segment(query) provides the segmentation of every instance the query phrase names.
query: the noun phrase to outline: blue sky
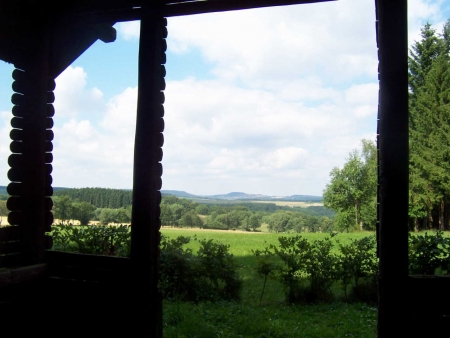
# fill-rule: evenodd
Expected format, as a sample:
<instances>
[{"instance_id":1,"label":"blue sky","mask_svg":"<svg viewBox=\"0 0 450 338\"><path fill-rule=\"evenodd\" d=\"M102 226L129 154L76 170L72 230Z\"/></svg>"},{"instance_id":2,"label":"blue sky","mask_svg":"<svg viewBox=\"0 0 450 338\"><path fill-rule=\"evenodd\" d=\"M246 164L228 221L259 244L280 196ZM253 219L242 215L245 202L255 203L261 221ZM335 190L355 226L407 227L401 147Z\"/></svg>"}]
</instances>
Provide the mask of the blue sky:
<instances>
[{"instance_id":1,"label":"blue sky","mask_svg":"<svg viewBox=\"0 0 450 338\"><path fill-rule=\"evenodd\" d=\"M168 31L167 73L163 189L183 190L197 194L214 194L238 191L279 196L297 194L321 195L333 167L342 166L351 150L359 147L362 138L375 139L378 89L373 0L341 0L336 2L169 18ZM116 25L118 36L116 42L107 45L99 41L57 79L53 176L54 186L131 188L136 94L139 21ZM11 79L12 66L0 61L0 185L7 183L9 147ZM409 5L409 42L417 41L421 26L429 20L439 31L450 14L450 1L410 0Z\"/></svg>"}]
</instances>

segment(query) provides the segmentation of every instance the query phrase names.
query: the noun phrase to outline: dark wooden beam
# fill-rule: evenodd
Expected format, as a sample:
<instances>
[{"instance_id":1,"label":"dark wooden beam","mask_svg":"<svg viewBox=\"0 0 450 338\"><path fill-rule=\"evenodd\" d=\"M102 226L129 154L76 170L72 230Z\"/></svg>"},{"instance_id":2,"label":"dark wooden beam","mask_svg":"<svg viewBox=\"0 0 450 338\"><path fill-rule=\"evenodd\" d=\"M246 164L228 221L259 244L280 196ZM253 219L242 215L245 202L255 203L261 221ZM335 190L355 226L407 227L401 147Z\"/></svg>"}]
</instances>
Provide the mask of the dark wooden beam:
<instances>
[{"instance_id":1,"label":"dark wooden beam","mask_svg":"<svg viewBox=\"0 0 450 338\"><path fill-rule=\"evenodd\" d=\"M208 13L229 11L278 6L296 5L303 4L308 4L332 1L336 0L281 0L277 1L269 0L216 0L212 1L204 1L165 5L164 12L166 17L200 14Z\"/></svg>"},{"instance_id":2,"label":"dark wooden beam","mask_svg":"<svg viewBox=\"0 0 450 338\"><path fill-rule=\"evenodd\" d=\"M158 2L164 6L162 7L165 13L168 7L172 7L185 6L191 8L190 10L205 13L209 12L208 8L215 12L214 8L223 8L223 10L230 10L278 6L297 4L313 3L329 1L336 1L334 0L205 0L190 1L186 0L166 0ZM64 7L64 11L74 13L98 13L112 11L117 11L131 9L153 4L151 0L72 0L65 3L59 7Z\"/></svg>"},{"instance_id":3,"label":"dark wooden beam","mask_svg":"<svg viewBox=\"0 0 450 338\"><path fill-rule=\"evenodd\" d=\"M241 1L237 0L212 0L208 1L196 1L184 2L172 1L167 3L162 9L164 17L182 16L200 14L249 9L256 8L294 5L320 3L323 2L337 1L335 0L282 0L278 1L268 0L245 0ZM82 17L89 17L89 21L97 23L102 22L120 22L137 20L141 20L141 6L125 7L118 9L113 9L109 11L102 11L83 13Z\"/></svg>"},{"instance_id":4,"label":"dark wooden beam","mask_svg":"<svg viewBox=\"0 0 450 338\"><path fill-rule=\"evenodd\" d=\"M82 21L75 21L63 23L59 20L54 26L52 33L52 46L50 56L50 74L54 79L58 76L80 56L99 39L105 42L113 42L116 38L116 30L111 26L115 23L103 23L93 24Z\"/></svg>"},{"instance_id":5,"label":"dark wooden beam","mask_svg":"<svg viewBox=\"0 0 450 338\"><path fill-rule=\"evenodd\" d=\"M378 252L380 261L379 272L379 302L378 337L395 337L402 336L408 326L407 304L408 296L408 194L409 160L408 129L408 69L407 58L408 54L407 39L407 0L376 0L377 18L377 39L379 51L379 82L380 86L379 101L378 147L379 151L379 203Z\"/></svg>"},{"instance_id":6,"label":"dark wooden beam","mask_svg":"<svg viewBox=\"0 0 450 338\"><path fill-rule=\"evenodd\" d=\"M162 153L164 121L163 122L164 111L163 107L164 95L165 57L167 30L167 21L158 7L144 8L140 29L138 95L134 155L132 216L131 227L131 260L133 272L133 285L132 296L136 306L132 308L134 321L130 336L155 338L162 337L162 297L158 289L160 228L160 203L161 199Z\"/></svg>"},{"instance_id":7,"label":"dark wooden beam","mask_svg":"<svg viewBox=\"0 0 450 338\"><path fill-rule=\"evenodd\" d=\"M39 264L35 265L30 266L17 268L0 270L0 287L3 287L9 285L22 283L28 281L37 279L46 276L47 272L47 264Z\"/></svg>"}]
</instances>

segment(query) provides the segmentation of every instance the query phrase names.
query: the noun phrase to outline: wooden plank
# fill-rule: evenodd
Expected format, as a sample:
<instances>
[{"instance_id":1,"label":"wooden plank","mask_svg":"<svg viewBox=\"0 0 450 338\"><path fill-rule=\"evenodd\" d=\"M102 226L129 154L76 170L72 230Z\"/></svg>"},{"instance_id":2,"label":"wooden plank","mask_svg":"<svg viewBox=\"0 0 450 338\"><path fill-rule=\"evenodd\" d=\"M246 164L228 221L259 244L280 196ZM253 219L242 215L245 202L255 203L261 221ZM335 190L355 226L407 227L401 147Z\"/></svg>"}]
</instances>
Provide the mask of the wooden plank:
<instances>
[{"instance_id":1,"label":"wooden plank","mask_svg":"<svg viewBox=\"0 0 450 338\"><path fill-rule=\"evenodd\" d=\"M379 287L378 337L397 337L408 325L409 319L407 315L408 305L407 283L408 273L408 183L409 168L408 119L408 69L407 58L408 54L407 37L407 0L376 0L378 24L379 70L380 85L378 137L379 159L379 201L378 253L380 258L379 279Z\"/></svg>"},{"instance_id":2,"label":"wooden plank","mask_svg":"<svg viewBox=\"0 0 450 338\"><path fill-rule=\"evenodd\" d=\"M229 10L255 8L295 4L301 4L325 2L334 0L210 0L206 1L166 0L155 2L163 5L164 14L167 7L184 6L192 8L189 10L203 13L207 13L216 8L221 8L222 10ZM148 2L141 0L87 0L74 3L67 9L74 13L96 13L125 10L145 6Z\"/></svg>"},{"instance_id":3,"label":"wooden plank","mask_svg":"<svg viewBox=\"0 0 450 338\"><path fill-rule=\"evenodd\" d=\"M20 243L19 241L16 241L12 242L0 242L0 255L6 254L19 253L20 249Z\"/></svg>"},{"instance_id":4,"label":"wooden plank","mask_svg":"<svg viewBox=\"0 0 450 338\"><path fill-rule=\"evenodd\" d=\"M119 283L119 284L130 280L131 271L131 267L129 265L123 269L117 269L117 268L113 270L109 269L89 268L78 266L65 266L51 265L49 268L49 277L63 279L79 281L92 282L99 282L111 284L112 283L116 284Z\"/></svg>"},{"instance_id":5,"label":"wooden plank","mask_svg":"<svg viewBox=\"0 0 450 338\"><path fill-rule=\"evenodd\" d=\"M58 278L72 280L98 282L117 283L125 281L130 279L131 269L131 263L130 259L126 258L107 256L101 256L84 254L49 251L47 257L49 264L49 276L53 278Z\"/></svg>"},{"instance_id":6,"label":"wooden plank","mask_svg":"<svg viewBox=\"0 0 450 338\"><path fill-rule=\"evenodd\" d=\"M33 280L46 276L47 272L47 264L39 264L31 266L0 270L0 288L8 285L16 284Z\"/></svg>"},{"instance_id":7,"label":"wooden plank","mask_svg":"<svg viewBox=\"0 0 450 338\"><path fill-rule=\"evenodd\" d=\"M13 241L19 240L20 236L19 226L7 226L5 227L0 227L0 242L4 242Z\"/></svg>"},{"instance_id":8,"label":"wooden plank","mask_svg":"<svg viewBox=\"0 0 450 338\"><path fill-rule=\"evenodd\" d=\"M19 258L20 258L19 254L10 254L8 255L0 255L0 267L10 267L17 266L19 263Z\"/></svg>"},{"instance_id":9,"label":"wooden plank","mask_svg":"<svg viewBox=\"0 0 450 338\"><path fill-rule=\"evenodd\" d=\"M162 9L164 17L184 16L191 15L238 10L266 7L309 4L336 1L337 0L306 0L302 1L288 0L276 1L258 0L256 1L212 1L182 2L172 2L168 4ZM142 16L142 11L140 6L124 8L119 10L101 11L88 15L84 14L80 15L90 22L95 23L123 22L128 21L140 20Z\"/></svg>"},{"instance_id":10,"label":"wooden plank","mask_svg":"<svg viewBox=\"0 0 450 338\"><path fill-rule=\"evenodd\" d=\"M46 256L48 263L52 266L71 266L88 268L95 269L107 269L121 271L129 268L130 264L130 259L128 258L105 256L92 255L86 254L72 253L53 251L47 251Z\"/></svg>"},{"instance_id":11,"label":"wooden plank","mask_svg":"<svg viewBox=\"0 0 450 338\"><path fill-rule=\"evenodd\" d=\"M176 4L171 4L164 7L164 16L168 17L209 13L240 10L257 8L292 5L318 3L323 2L334 1L336 0L282 0L278 1L268 0L228 0L224 1L205 1L191 2Z\"/></svg>"},{"instance_id":12,"label":"wooden plank","mask_svg":"<svg viewBox=\"0 0 450 338\"><path fill-rule=\"evenodd\" d=\"M409 294L414 296L409 298L408 311L413 314L415 313L421 316L450 316L450 293L446 291L450 289L450 276L410 276L408 282Z\"/></svg>"}]
</instances>

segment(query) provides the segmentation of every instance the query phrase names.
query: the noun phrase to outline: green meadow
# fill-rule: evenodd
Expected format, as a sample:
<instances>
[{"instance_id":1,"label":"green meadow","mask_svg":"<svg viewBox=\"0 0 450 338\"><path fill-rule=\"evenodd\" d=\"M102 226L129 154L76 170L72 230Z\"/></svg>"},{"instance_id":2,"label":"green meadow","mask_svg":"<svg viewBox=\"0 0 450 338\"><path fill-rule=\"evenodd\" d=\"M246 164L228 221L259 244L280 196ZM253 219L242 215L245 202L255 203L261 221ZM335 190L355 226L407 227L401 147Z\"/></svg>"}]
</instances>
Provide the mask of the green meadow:
<instances>
[{"instance_id":1,"label":"green meadow","mask_svg":"<svg viewBox=\"0 0 450 338\"><path fill-rule=\"evenodd\" d=\"M183 302L174 299L164 301L164 337L190 338L207 337L255 337L259 338L274 337L376 337L377 311L375 307L360 303L347 303L338 301L329 304L295 305L285 303L283 287L279 281L273 278L267 280L263 297L261 298L264 280L256 271L257 261L251 250L262 250L271 244L277 245L279 236L296 236L287 234L239 232L229 231L182 230L164 227L161 231L163 235L173 239L179 236L191 237L193 239L187 246L195 252L199 246L195 239L215 240L230 246L229 250L235 257L238 267L238 271L243 280L242 300L238 302L195 303ZM365 233L340 233L331 240L346 244L351 240L375 234L369 232ZM304 233L300 235L310 240L322 239L330 235L318 233ZM337 285L333 289L338 296L342 294L341 288Z\"/></svg>"}]
</instances>

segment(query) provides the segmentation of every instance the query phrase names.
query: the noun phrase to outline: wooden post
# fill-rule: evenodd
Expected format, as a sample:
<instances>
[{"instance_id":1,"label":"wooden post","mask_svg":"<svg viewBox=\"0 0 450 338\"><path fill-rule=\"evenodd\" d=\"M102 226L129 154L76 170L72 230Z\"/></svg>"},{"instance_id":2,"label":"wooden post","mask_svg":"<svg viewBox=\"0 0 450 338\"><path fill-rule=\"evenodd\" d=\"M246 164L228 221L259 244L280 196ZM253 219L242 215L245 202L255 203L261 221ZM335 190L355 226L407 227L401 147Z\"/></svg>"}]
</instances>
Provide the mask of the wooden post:
<instances>
[{"instance_id":1,"label":"wooden post","mask_svg":"<svg viewBox=\"0 0 450 338\"><path fill-rule=\"evenodd\" d=\"M12 181L8 186L8 192L11 196L8 201L8 207L11 211L8 217L8 222L14 226L18 226L20 235L20 265L29 265L42 263L45 259L45 251L46 247L45 232L50 230L53 218L50 211L52 204L51 200L48 196L52 196L51 181L52 144L53 134L50 129L53 125L52 117L54 112L52 104L54 100L53 92L55 83L53 79L49 80L49 36L46 28L42 27L33 34L39 43L31 47L23 60L15 64L13 89L16 93L12 95L13 111L14 116L11 122L12 129L10 136L13 141L10 146L11 152L8 162L11 168L8 173L8 178Z\"/></svg>"},{"instance_id":2,"label":"wooden post","mask_svg":"<svg viewBox=\"0 0 450 338\"><path fill-rule=\"evenodd\" d=\"M164 80L165 72L164 68L167 30L167 21L162 15L161 7L156 6L143 6L141 23L139 53L139 71L137 113L135 143L133 189L133 200L131 234L131 257L134 274L133 286L134 298L133 328L135 337L162 337L162 298L157 288L158 280L159 248L160 236L160 213L162 164L161 166L164 122L163 122L164 108L163 110L165 84Z\"/></svg>"},{"instance_id":3,"label":"wooden post","mask_svg":"<svg viewBox=\"0 0 450 338\"><path fill-rule=\"evenodd\" d=\"M379 300L378 337L397 337L402 335L408 327L408 316L404 313L407 309L408 251L408 181L409 172L408 137L408 105L407 22L407 0L376 0L377 20L377 40L379 51L379 79L380 83L379 102L378 142L379 154L379 203L378 252L380 261L379 278Z\"/></svg>"}]
</instances>

